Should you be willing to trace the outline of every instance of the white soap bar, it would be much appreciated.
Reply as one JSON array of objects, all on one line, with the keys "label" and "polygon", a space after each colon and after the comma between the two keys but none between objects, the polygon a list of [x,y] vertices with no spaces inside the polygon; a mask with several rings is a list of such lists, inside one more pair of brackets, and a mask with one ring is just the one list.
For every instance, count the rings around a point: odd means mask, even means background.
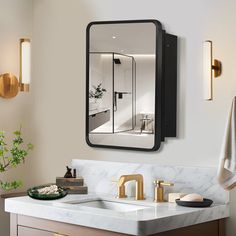
[{"label": "white soap bar", "polygon": [[176,199],[179,199],[185,196],[186,195],[188,194],[184,193],[169,193],[168,196],[168,202],[173,202],[171,203],[175,202]]},{"label": "white soap bar", "polygon": [[194,193],[193,194],[189,194],[179,199],[182,201],[190,201],[203,202],[203,197],[201,195]]}]

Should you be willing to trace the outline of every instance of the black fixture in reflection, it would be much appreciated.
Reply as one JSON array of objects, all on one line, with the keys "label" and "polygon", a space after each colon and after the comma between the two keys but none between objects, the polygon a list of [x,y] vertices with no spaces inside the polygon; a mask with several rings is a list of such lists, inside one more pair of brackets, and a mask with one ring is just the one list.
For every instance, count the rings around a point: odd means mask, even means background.
[{"label": "black fixture in reflection", "polygon": [[121,64],[121,62],[119,58],[114,58],[113,60],[115,64]]},{"label": "black fixture in reflection", "polygon": [[115,91],[114,94],[114,111],[117,111],[117,96],[118,98],[119,99],[123,99],[123,95],[126,94],[133,94],[130,92],[119,92]]}]

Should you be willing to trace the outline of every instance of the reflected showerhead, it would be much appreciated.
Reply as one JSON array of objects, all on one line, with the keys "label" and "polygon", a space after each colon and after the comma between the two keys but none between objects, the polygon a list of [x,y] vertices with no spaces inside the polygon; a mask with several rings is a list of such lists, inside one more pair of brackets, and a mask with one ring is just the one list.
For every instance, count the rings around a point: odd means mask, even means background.
[{"label": "reflected showerhead", "polygon": [[114,63],[117,64],[121,64],[121,62],[119,58],[114,58]]}]

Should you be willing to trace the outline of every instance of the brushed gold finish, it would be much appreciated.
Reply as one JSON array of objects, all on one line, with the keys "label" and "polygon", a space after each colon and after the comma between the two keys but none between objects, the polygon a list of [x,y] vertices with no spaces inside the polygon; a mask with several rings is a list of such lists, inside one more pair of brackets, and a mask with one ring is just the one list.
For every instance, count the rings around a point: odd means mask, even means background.
[{"label": "brushed gold finish", "polygon": [[24,42],[30,42],[30,39],[20,39],[20,74],[19,83],[16,76],[10,73],[5,73],[1,75],[0,76],[0,97],[7,98],[11,98],[15,97],[18,93],[20,91],[28,92],[29,90],[29,84],[26,84],[22,83],[22,48],[21,44]]},{"label": "brushed gold finish", "polygon": [[29,84],[25,84],[21,83],[20,86],[20,91],[25,92],[29,92],[29,87],[30,85]]},{"label": "brushed gold finish", "polygon": [[214,71],[214,76],[215,78],[220,76],[222,72],[222,65],[220,61],[216,59],[214,59],[212,67],[213,73]]},{"label": "brushed gold finish", "polygon": [[26,42],[30,42],[30,39],[28,38],[21,38],[20,41],[20,43]]},{"label": "brushed gold finish", "polygon": [[0,96],[4,98],[12,98],[16,96],[18,94],[19,90],[19,83],[15,75],[14,75],[10,73],[7,73],[0,75]]},{"label": "brushed gold finish", "polygon": [[166,201],[164,199],[164,186],[172,186],[175,184],[171,183],[165,182],[162,180],[156,180],[154,181],[155,189],[154,198],[154,202],[162,202]]},{"label": "brushed gold finish", "polygon": [[120,176],[118,183],[118,198],[124,198],[126,197],[125,192],[125,183],[131,181],[136,181],[136,190],[135,199],[138,200],[142,200],[146,199],[144,197],[143,178],[144,177],[140,174],[133,174],[129,175],[124,175]]}]

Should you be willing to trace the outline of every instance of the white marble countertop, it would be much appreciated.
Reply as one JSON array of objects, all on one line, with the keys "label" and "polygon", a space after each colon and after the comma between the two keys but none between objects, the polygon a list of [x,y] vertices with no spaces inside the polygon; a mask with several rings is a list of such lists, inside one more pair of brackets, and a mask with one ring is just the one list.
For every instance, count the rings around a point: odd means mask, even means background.
[{"label": "white marble countertop", "polygon": [[[149,235],[192,225],[229,217],[229,206],[226,204],[215,204],[208,208],[190,208],[178,206],[174,203],[154,203],[151,198],[141,201],[136,201],[132,198],[122,199],[118,199],[113,196],[105,196],[93,194],[89,194],[87,195],[68,195],[64,198],[52,201],[45,201],[35,200],[28,197],[19,197],[6,199],[5,204],[5,209],[7,212],[51,220],[77,225],[117,232],[132,235]],[[77,202],[89,200],[99,200],[99,199],[124,203],[129,203],[146,206],[146,208],[134,211],[120,212],[109,210],[82,206],[65,203],[68,202],[75,201]]]}]

